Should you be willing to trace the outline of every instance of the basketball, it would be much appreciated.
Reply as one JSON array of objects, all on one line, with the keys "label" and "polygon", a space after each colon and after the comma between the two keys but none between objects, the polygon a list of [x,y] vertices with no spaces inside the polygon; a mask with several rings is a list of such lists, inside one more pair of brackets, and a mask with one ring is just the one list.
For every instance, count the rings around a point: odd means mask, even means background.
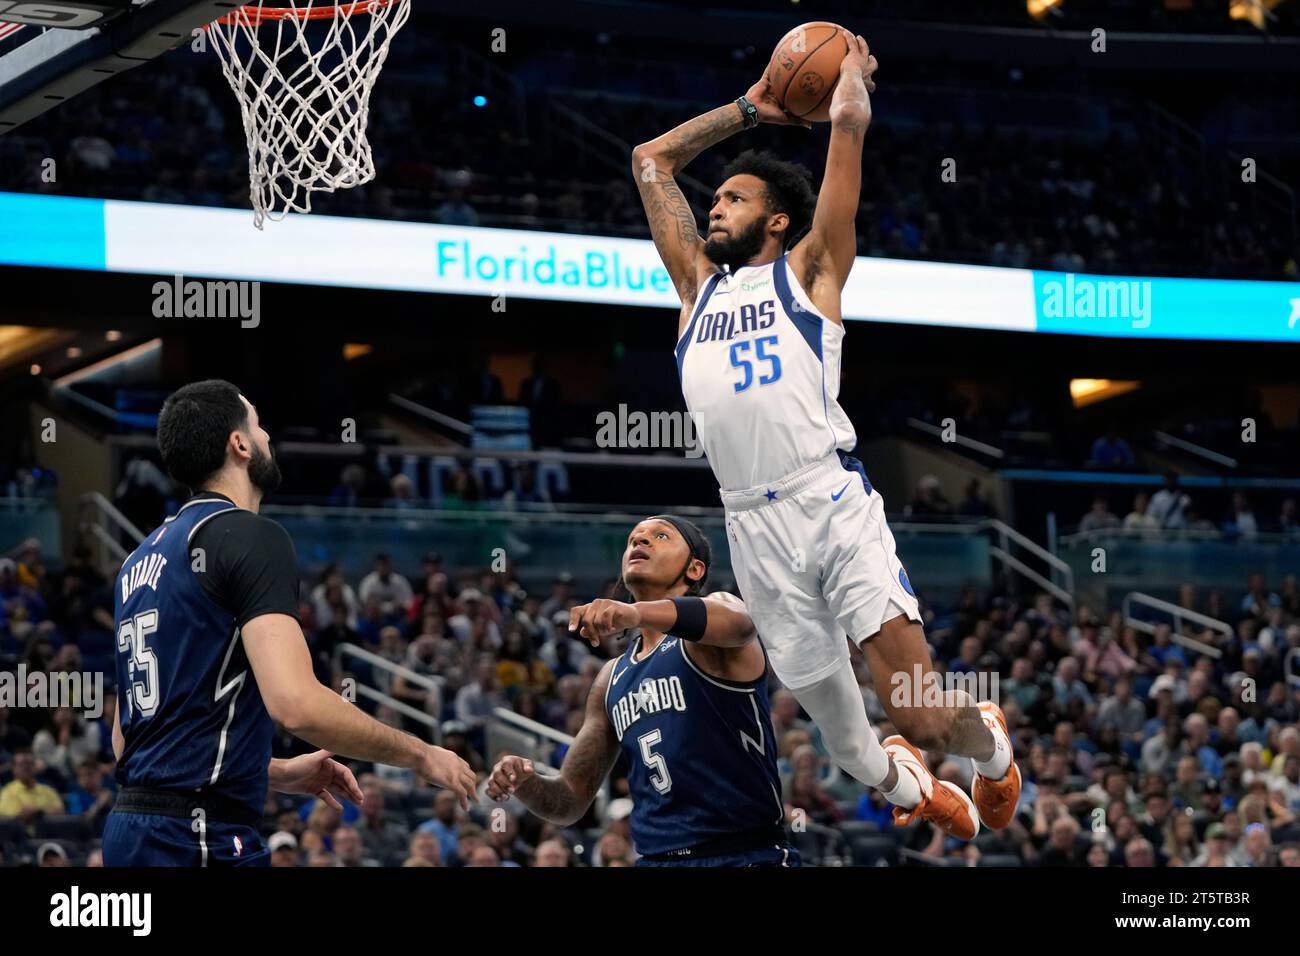
[{"label": "basketball", "polygon": [[832,95],[837,82],[840,66],[848,51],[848,46],[841,33],[842,27],[831,22],[815,21],[800,25],[785,35],[776,46],[767,70],[773,93],[785,109],[794,116],[816,122],[829,121]]}]

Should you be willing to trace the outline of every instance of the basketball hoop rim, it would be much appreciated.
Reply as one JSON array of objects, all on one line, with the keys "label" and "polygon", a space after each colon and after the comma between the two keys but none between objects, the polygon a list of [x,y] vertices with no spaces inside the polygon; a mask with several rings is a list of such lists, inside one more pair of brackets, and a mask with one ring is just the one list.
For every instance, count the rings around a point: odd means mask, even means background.
[{"label": "basketball hoop rim", "polygon": [[291,20],[304,21],[345,17],[381,10],[400,2],[400,0],[359,0],[351,3],[315,6],[303,8],[289,7],[268,7],[251,4],[215,20],[212,24],[229,25],[237,22],[256,27],[268,22]]}]

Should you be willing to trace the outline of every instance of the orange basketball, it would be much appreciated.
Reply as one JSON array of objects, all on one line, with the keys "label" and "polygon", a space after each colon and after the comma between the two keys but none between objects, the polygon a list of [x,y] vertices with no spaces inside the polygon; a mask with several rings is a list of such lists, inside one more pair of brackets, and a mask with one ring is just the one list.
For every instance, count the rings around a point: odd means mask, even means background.
[{"label": "orange basketball", "polygon": [[840,65],[848,52],[848,45],[841,33],[842,27],[831,22],[817,21],[803,24],[790,31],[776,46],[769,65],[768,74],[772,92],[787,111],[797,117],[817,122],[828,122],[832,95],[839,76]]}]

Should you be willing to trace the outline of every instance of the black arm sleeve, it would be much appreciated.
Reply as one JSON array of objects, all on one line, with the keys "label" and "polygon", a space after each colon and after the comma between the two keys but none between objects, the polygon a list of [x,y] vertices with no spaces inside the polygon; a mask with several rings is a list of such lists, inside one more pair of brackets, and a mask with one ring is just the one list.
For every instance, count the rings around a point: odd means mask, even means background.
[{"label": "black arm sleeve", "polygon": [[298,608],[299,572],[293,545],[288,533],[276,522],[250,512],[240,510],[213,518],[201,527],[190,543],[191,555],[196,548],[203,548],[207,572],[200,575],[203,587],[213,600],[232,614],[238,627],[263,614],[275,613],[286,614],[300,621]]}]

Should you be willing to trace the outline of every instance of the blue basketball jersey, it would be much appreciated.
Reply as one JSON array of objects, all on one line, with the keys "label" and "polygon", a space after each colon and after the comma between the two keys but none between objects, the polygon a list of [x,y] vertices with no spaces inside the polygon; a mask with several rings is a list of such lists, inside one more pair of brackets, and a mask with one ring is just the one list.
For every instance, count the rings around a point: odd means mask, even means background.
[{"label": "blue basketball jersey", "polygon": [[636,849],[642,855],[658,854],[689,847],[730,834],[781,824],[783,817],[776,751],[765,677],[744,684],[709,676],[687,657],[686,643],[668,634],[644,660],[635,659],[643,643],[639,635],[614,665],[606,693],[606,710],[630,767],[629,783],[634,805],[630,824]]},{"label": "blue basketball jersey", "polygon": [[120,720],[126,744],[116,772],[119,784],[191,792],[204,788],[244,804],[260,816],[265,803],[274,727],[250,670],[234,617],[206,593],[198,576],[206,570],[204,554],[192,554],[190,542],[201,526],[241,510],[225,499],[192,499],[157,529],[127,558],[115,581],[116,666]]}]

